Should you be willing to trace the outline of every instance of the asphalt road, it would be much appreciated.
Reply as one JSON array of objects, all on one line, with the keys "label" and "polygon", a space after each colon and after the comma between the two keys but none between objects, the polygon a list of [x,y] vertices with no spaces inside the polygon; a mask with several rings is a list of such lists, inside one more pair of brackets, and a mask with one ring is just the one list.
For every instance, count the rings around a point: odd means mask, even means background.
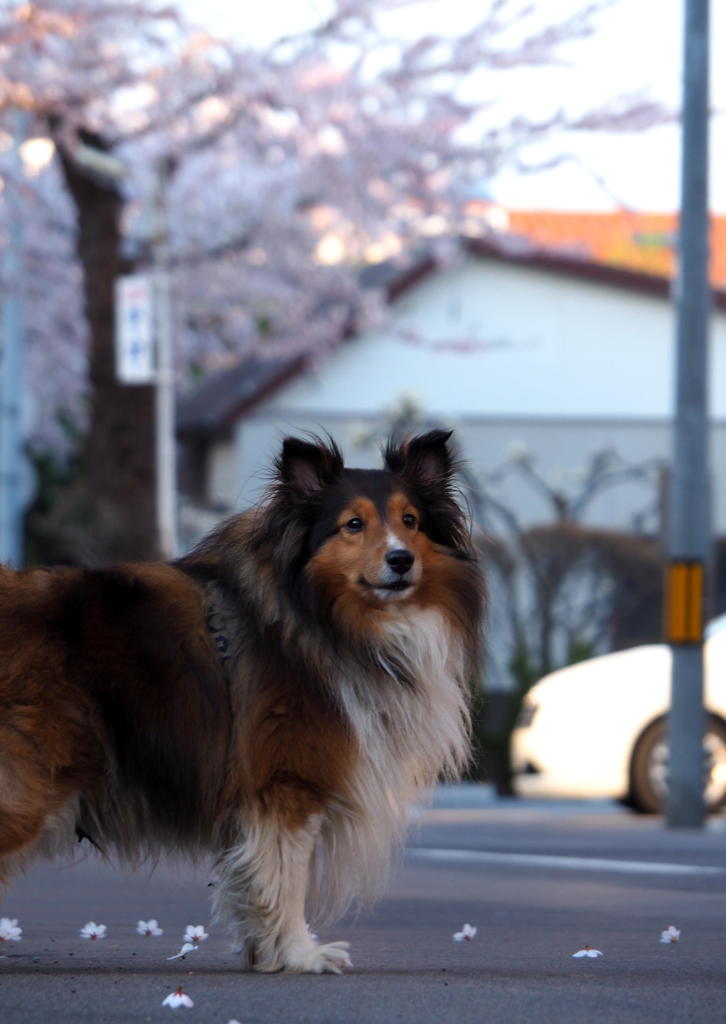
[{"label": "asphalt road", "polygon": [[[472,801],[453,792],[416,823],[405,860],[392,879],[388,894],[371,913],[322,932],[321,940],[349,939],[354,968],[343,977],[263,976],[240,972],[223,933],[211,928],[209,938],[185,960],[166,960],[179,949],[185,925],[208,923],[207,875],[166,866],[130,877],[91,858],[73,866],[42,864],[12,886],[0,907],[0,916],[16,917],[24,930],[21,943],[2,943],[0,965],[0,1021],[5,1024],[162,1021],[172,1016],[210,1024],[312,1022],[541,1024],[716,1023],[726,1020],[726,819],[717,819],[703,832],[667,832],[659,821],[637,818],[604,804],[540,805]],[[180,983],[195,1002],[194,1008],[171,1010],[161,1003]],[[78,929],[89,920],[107,925],[107,938],[96,941],[81,940]],[[156,917],[165,931],[158,939],[136,935],[136,921]],[[472,942],[455,943],[451,937],[466,921],[479,928]],[[671,924],[682,930],[677,945],[660,945],[660,933]],[[572,958],[585,943],[604,951],[598,959]]]}]

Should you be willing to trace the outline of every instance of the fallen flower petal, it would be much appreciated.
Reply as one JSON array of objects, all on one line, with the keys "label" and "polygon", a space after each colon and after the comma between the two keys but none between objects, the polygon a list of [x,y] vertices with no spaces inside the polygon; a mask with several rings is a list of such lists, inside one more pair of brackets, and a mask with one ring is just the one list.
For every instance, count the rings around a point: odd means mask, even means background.
[{"label": "fallen flower petal", "polygon": [[20,941],[22,930],[18,925],[17,919],[11,919],[3,916],[0,920],[0,942],[9,941]]},{"label": "fallen flower petal", "polygon": [[198,949],[198,945],[191,943],[187,942],[182,945],[181,950],[177,954],[167,958],[167,960],[174,960],[180,958],[184,958],[189,953]]},{"label": "fallen flower petal", "polygon": [[602,951],[593,948],[587,944],[585,944],[584,948],[571,955],[574,957],[579,958],[584,957],[595,958],[603,955]]},{"label": "fallen flower petal", "polygon": [[669,944],[674,944],[678,942],[680,937],[681,931],[672,925],[661,933],[660,943]]},{"label": "fallen flower petal", "polygon": [[189,925],[186,929],[183,941],[186,943],[192,943],[196,944],[208,938],[208,934],[202,925],[194,926]]},{"label": "fallen flower petal", "polygon": [[163,930],[158,925],[158,921],[154,919],[147,921],[139,920],[137,926],[137,933],[148,936],[159,936],[163,934]]},{"label": "fallen flower petal", "polygon": [[173,1008],[177,1008],[181,1006],[185,1006],[191,1008],[194,1004],[191,998],[185,994],[181,985],[178,989],[171,993],[163,1000],[162,1005],[167,1005]]},{"label": "fallen flower petal", "polygon": [[464,941],[471,941],[477,933],[477,927],[466,923],[463,926],[461,931],[454,933],[452,937],[454,940],[459,942]]},{"label": "fallen flower petal", "polygon": [[105,938],[106,926],[102,924],[96,925],[95,922],[89,922],[80,929],[80,937],[93,940]]}]

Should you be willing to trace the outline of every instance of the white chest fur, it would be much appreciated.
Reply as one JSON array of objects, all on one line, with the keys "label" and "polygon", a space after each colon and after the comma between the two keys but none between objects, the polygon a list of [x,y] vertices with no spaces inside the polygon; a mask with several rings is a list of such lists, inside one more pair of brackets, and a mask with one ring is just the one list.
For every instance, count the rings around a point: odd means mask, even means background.
[{"label": "white chest fur", "polygon": [[[347,895],[371,896],[385,879],[391,847],[404,837],[411,805],[442,777],[456,777],[468,757],[469,718],[463,649],[437,611],[415,612],[404,609],[389,622],[387,639],[379,654],[380,671],[367,674],[362,671],[340,678],[339,693],[358,742],[357,765],[344,800],[329,812],[331,838],[334,834],[336,842],[326,849],[327,870],[333,869],[326,881],[333,885],[346,873],[335,869],[341,858],[354,857],[360,869],[356,877],[358,891]],[[411,683],[403,682],[392,670],[393,663],[405,664]],[[334,902],[345,894],[333,894]]]}]

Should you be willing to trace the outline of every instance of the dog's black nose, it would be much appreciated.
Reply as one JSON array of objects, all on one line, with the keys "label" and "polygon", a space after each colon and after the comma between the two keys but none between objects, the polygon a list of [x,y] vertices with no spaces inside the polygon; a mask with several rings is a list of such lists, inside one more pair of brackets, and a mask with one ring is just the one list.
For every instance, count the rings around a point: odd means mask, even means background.
[{"label": "dog's black nose", "polygon": [[395,549],[388,552],[385,557],[386,562],[394,572],[402,575],[408,572],[412,566],[414,561],[414,556],[408,549]]}]

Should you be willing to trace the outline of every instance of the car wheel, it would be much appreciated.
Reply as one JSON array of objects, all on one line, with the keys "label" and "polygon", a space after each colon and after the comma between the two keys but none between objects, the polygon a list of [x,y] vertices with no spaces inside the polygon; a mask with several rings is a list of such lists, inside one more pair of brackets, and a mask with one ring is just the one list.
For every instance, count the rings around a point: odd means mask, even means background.
[{"label": "car wheel", "polygon": [[[666,718],[659,718],[654,721],[642,732],[633,749],[630,767],[630,790],[626,803],[641,813],[660,813],[664,811],[667,788],[668,758],[668,748],[666,740]],[[709,714],[704,739],[705,800],[707,812],[711,813],[726,805],[726,721]]]}]

